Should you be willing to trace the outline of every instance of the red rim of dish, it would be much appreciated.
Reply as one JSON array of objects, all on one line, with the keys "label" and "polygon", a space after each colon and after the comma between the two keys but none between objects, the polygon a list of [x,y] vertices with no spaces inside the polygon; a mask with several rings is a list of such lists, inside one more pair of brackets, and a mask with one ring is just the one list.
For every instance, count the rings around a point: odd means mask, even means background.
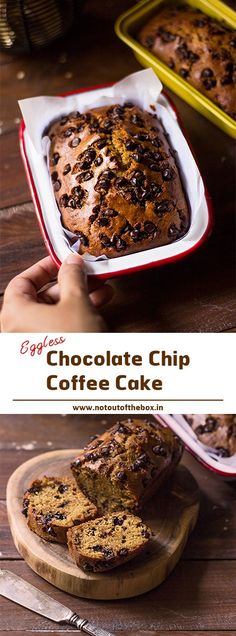
[{"label": "red rim of dish", "polygon": [[[148,263],[113,272],[101,274],[92,274],[101,279],[106,279],[129,274],[180,260],[192,253],[204,243],[212,230],[214,214],[212,201],[207,188],[203,180],[204,189],[208,212],[208,224],[203,234],[197,242],[190,248],[182,253],[167,257],[157,261],[152,261]],[[24,134],[26,126],[22,118],[19,128],[19,137],[20,149],[28,183],[35,208],[40,230],[44,240],[47,249],[52,259],[59,269],[61,262],[56,253],[51,243],[45,223],[40,203],[26,152]],[[162,91],[175,113],[180,127],[189,146],[195,160],[198,165],[195,155],[190,144],[178,112],[172,100],[166,92]],[[109,87],[114,84],[111,83],[78,89],[79,90],[63,93],[59,96],[64,97],[71,95]],[[202,178],[200,170],[199,171]]]}]

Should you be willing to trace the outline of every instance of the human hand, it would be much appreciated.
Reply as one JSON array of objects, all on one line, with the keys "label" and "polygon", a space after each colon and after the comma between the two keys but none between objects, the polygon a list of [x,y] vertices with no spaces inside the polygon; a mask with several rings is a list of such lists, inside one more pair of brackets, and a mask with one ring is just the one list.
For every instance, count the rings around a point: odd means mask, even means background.
[{"label": "human hand", "polygon": [[59,271],[49,256],[45,258],[12,279],[6,288],[1,316],[1,332],[100,332],[106,330],[106,325],[97,310],[111,299],[113,291],[111,286],[98,279],[92,278],[87,279],[83,258],[77,254],[70,254],[63,262]]}]

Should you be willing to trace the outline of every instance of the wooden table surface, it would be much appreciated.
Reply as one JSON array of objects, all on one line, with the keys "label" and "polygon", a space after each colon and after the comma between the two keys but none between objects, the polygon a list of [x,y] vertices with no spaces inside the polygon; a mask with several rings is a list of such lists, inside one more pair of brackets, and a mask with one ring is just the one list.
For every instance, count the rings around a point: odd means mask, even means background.
[{"label": "wooden table surface", "polygon": [[[13,545],[7,520],[5,497],[5,491],[7,480],[16,467],[28,459],[47,450],[80,447],[86,443],[91,435],[102,432],[118,418],[111,416],[105,419],[94,417],[29,415],[25,416],[0,416],[0,419],[0,560],[0,566],[18,574],[37,587],[90,620],[116,634],[150,636],[157,634],[161,636],[193,635],[200,636],[222,636],[226,633],[231,636],[236,632],[236,592],[234,584],[236,577],[236,482],[223,481],[199,465],[192,457],[185,453],[183,461],[197,480],[201,493],[200,514],[197,525],[190,538],[180,561],[175,569],[161,586],[142,596],[131,599],[116,601],[92,601],[76,598],[57,589],[39,577],[25,564]],[[13,633],[21,634],[29,632],[61,634],[66,631],[72,631],[39,616],[0,597],[0,636]]]},{"label": "wooden table surface", "polygon": [[[212,198],[215,211],[215,224],[211,238],[194,254],[180,262],[113,280],[115,295],[113,300],[103,312],[110,331],[170,332],[218,332],[236,329],[234,200],[233,140],[175,96],[171,94],[181,116],[204,178]],[[20,115],[17,99],[43,94],[56,94],[82,87],[117,81],[126,75],[141,68],[128,47],[119,41],[114,32],[113,26],[115,18],[125,9],[133,4],[135,0],[105,0],[101,3],[94,0],[87,0],[81,22],[69,36],[53,47],[31,56],[12,57],[8,54],[1,54],[2,99],[1,104],[1,158],[2,162],[0,192],[0,239],[2,274],[0,290],[1,297],[7,283],[13,276],[45,255],[46,251],[37,223],[18,147],[18,128]]]}]

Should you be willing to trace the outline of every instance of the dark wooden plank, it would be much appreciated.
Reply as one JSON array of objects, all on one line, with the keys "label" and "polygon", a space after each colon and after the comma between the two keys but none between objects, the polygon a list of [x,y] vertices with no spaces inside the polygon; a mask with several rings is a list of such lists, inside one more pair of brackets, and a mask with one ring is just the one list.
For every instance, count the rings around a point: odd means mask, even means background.
[{"label": "dark wooden plank", "polygon": [[1,260],[1,268],[2,272],[0,292],[3,293],[8,282],[16,275],[28,267],[41,258],[47,255],[47,253],[36,218],[32,202],[31,203],[2,210],[0,213],[0,238]]},{"label": "dark wooden plank", "polygon": [[187,545],[183,554],[183,559],[236,559],[236,544],[235,540],[236,532],[236,481],[227,481],[206,469],[192,457],[189,453],[185,452],[183,459],[184,465],[189,468],[198,483],[200,491],[200,511],[198,520],[195,529],[189,538]]},{"label": "dark wooden plank", "polygon": [[30,444],[29,450],[42,453],[44,449],[53,450],[57,448],[82,447],[87,443],[90,437],[96,433],[102,433],[105,428],[109,427],[119,419],[117,416],[101,417],[93,415],[89,416],[85,415],[80,416],[74,415],[47,415],[43,414],[31,415],[0,415],[0,450],[16,451],[16,454],[20,455],[21,451],[27,450],[27,445]]},{"label": "dark wooden plank", "polygon": [[[183,261],[166,266],[115,279],[111,282],[115,292],[113,300],[102,310],[109,329],[114,331],[187,332],[203,331],[214,332],[236,328],[235,270],[235,257],[234,234],[228,227],[228,232],[224,233],[222,223],[219,219],[219,231],[214,233],[206,245]],[[4,291],[5,287],[12,277],[44,256],[46,252],[36,219],[32,203],[3,210],[0,217],[0,234],[2,281],[0,288],[0,294]]]},{"label": "dark wooden plank", "polygon": [[[148,625],[149,631],[170,630],[182,631],[202,630],[223,631],[236,629],[236,619],[235,600],[232,588],[232,584],[236,575],[236,561],[213,562],[199,561],[181,561],[169,577],[159,588],[139,597],[119,601],[99,602],[80,599],[70,596],[53,587],[33,573],[24,562],[5,562],[5,567],[26,579],[34,585],[101,627],[115,631],[128,630],[137,634],[139,630],[146,630]],[[34,630],[49,631],[55,627],[46,619],[26,611],[16,605],[13,611],[13,605],[4,597],[1,602],[1,629],[8,631],[16,629],[27,631]],[[65,631],[65,627],[57,627],[58,632]]]},{"label": "dark wooden plank", "polygon": [[[231,243],[232,239],[225,240],[221,238],[222,253],[219,249],[218,241],[213,236],[210,243],[183,261],[118,279],[112,283],[115,289],[115,295],[112,301],[103,311],[108,325],[111,330],[122,332],[218,332],[236,327],[236,310],[235,287],[234,260]],[[219,252],[222,260],[219,261]]]},{"label": "dark wooden plank", "polygon": [[1,170],[0,189],[0,209],[11,204],[20,204],[25,202],[30,199],[30,193],[25,174],[20,154],[18,139],[18,126],[14,128],[14,129],[1,134],[0,141]]},{"label": "dark wooden plank", "polygon": [[[139,630],[138,633],[139,636],[171,636],[179,636],[181,633],[181,636],[191,636],[189,631],[175,630],[161,631]],[[215,636],[226,636],[225,630],[221,631],[211,631],[213,630],[201,631],[191,630],[191,635],[202,636],[211,636],[212,633]],[[62,636],[65,634],[71,633],[78,634],[78,630],[70,628],[66,631],[62,631],[58,632],[57,629],[54,631],[55,628],[50,631],[43,631],[43,636],[46,636],[53,633],[56,636],[59,634]],[[128,631],[125,629],[113,632],[115,636],[120,636],[121,634],[124,636],[133,636],[137,634],[133,631]],[[14,636],[17,630],[11,631],[1,631],[1,627],[0,630],[1,636]],[[17,636],[25,636],[25,631],[17,631]],[[227,636],[235,636],[235,632],[227,630]]]},{"label": "dark wooden plank", "polygon": [[19,559],[21,558],[16,549],[13,543],[11,536],[7,517],[6,502],[5,500],[0,500],[0,564],[3,559]]}]

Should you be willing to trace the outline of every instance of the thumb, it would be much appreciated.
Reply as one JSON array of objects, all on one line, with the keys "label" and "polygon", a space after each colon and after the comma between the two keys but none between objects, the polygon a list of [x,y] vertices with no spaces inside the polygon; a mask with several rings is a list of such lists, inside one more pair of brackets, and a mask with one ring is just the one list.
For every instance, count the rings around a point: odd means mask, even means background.
[{"label": "thumb", "polygon": [[89,297],[87,286],[87,277],[84,262],[80,255],[75,253],[69,255],[63,262],[59,271],[58,278],[60,301],[69,313],[70,317],[73,316],[74,321],[73,326],[73,330],[79,332],[98,332],[105,331],[106,327],[102,318],[97,312]]},{"label": "thumb", "polygon": [[86,299],[88,303],[87,278],[85,270],[84,262],[82,258],[79,254],[74,253],[74,254],[71,253],[63,262],[59,271],[58,278],[59,287],[60,291],[60,297],[62,302],[72,301],[72,299],[81,301],[84,299]]}]

